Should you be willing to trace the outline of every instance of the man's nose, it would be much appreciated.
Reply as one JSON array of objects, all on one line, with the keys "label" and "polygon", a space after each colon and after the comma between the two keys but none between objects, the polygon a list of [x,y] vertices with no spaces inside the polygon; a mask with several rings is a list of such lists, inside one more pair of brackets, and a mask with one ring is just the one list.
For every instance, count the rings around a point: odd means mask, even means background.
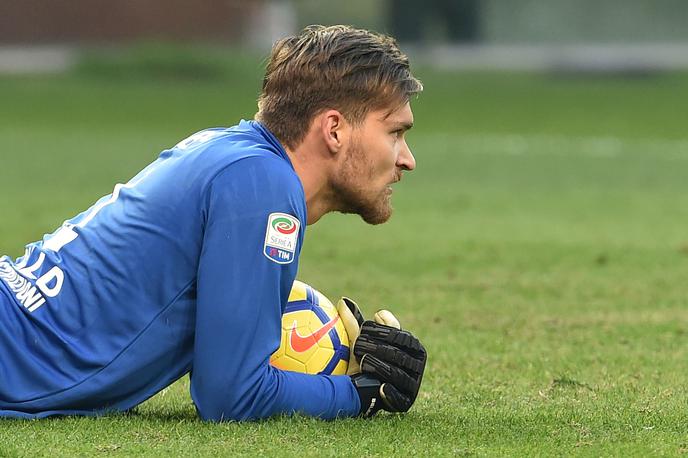
[{"label": "man's nose", "polygon": [[416,167],[416,163],[415,158],[405,141],[404,143],[397,160],[397,166],[405,170],[410,171],[414,170]]}]

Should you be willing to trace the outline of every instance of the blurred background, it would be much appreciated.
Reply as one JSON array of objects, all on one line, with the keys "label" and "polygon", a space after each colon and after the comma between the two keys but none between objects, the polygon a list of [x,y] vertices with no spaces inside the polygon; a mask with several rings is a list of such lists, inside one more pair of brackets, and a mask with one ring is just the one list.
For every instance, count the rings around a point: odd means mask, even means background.
[{"label": "blurred background", "polygon": [[[348,0],[341,2],[309,0],[0,0],[0,254],[20,256],[26,242],[37,240],[138,172],[162,151],[200,129],[232,125],[254,115],[266,58],[272,42],[309,24],[350,24],[396,35],[426,90],[412,102],[416,125],[407,137],[419,165],[394,191],[395,215],[388,224],[372,227],[351,216],[331,215],[308,229],[298,276],[331,297],[353,296],[367,313],[383,306],[391,308],[425,342],[431,356],[417,412],[429,419],[416,424],[426,438],[454,438],[462,430],[478,454],[527,456],[548,453],[538,445],[523,451],[523,430],[556,447],[565,442],[571,455],[596,441],[610,447],[592,455],[625,455],[617,441],[628,442],[628,456],[685,453],[687,325],[685,280],[688,276],[688,1],[680,0]],[[186,388],[176,388],[177,397],[153,400],[150,409],[173,402],[194,416]],[[436,417],[447,423],[438,429]]]},{"label": "blurred background", "polygon": [[[39,238],[110,190],[114,182],[127,180],[161,151],[194,132],[210,126],[227,126],[254,115],[266,56],[273,41],[314,23],[329,24],[345,23],[395,35],[411,59],[413,70],[425,83],[426,91],[413,103],[417,126],[409,137],[420,167],[397,193],[398,216],[389,225],[371,229],[352,219],[336,217],[312,229],[313,263],[304,262],[305,273],[336,285],[365,283],[335,275],[342,256],[357,256],[331,247],[339,235],[352,233],[375,244],[394,233],[428,237],[448,224],[453,228],[446,252],[464,252],[473,242],[479,252],[486,236],[507,242],[552,240],[601,244],[661,243],[684,247],[682,227],[665,222],[685,214],[683,171],[676,163],[688,150],[685,122],[688,117],[688,2],[677,0],[425,0],[349,0],[341,3],[310,0],[119,0],[0,0],[0,178],[5,192],[0,197],[0,253],[20,255],[26,242]],[[465,264],[451,254],[447,269],[453,280]],[[604,246],[593,259],[608,260]],[[313,268],[332,261],[332,270]],[[392,273],[404,264],[396,259]],[[410,230],[424,223],[429,229]]]},{"label": "blurred background", "polygon": [[182,0],[126,0],[115,2],[103,0],[1,0],[0,5],[0,72],[62,71],[78,60],[78,50],[87,47],[111,47],[143,42],[203,43],[244,48],[264,52],[276,38],[294,33],[307,24],[351,24],[391,34],[407,45],[410,52],[435,65],[454,68],[544,69],[560,67],[587,70],[605,70],[609,68],[641,71],[659,68],[685,68],[688,63],[688,4],[681,0],[553,0],[546,2],[530,0],[431,0],[420,2],[413,0],[350,0],[346,2],[329,2],[313,0],[202,0],[191,4]]},{"label": "blurred background", "polygon": [[[411,59],[414,72],[425,82],[426,90],[413,104],[417,126],[409,137],[420,167],[397,193],[398,218],[381,228],[369,228],[352,219],[336,217],[312,229],[312,263],[304,262],[304,272],[333,285],[365,283],[362,271],[336,276],[342,259],[357,253],[333,248],[336,238],[352,233],[372,246],[391,236],[447,237],[440,229],[448,224],[454,229],[443,247],[449,284],[466,265],[456,254],[471,246],[484,253],[485,236],[490,240],[601,244],[593,258],[605,264],[610,257],[605,251],[615,244],[670,244],[680,252],[686,251],[682,226],[668,223],[685,214],[683,169],[677,165],[688,151],[685,122],[688,117],[688,2],[677,0],[425,0],[349,0],[341,3],[310,0],[119,0],[0,0],[0,178],[4,192],[0,197],[0,252],[19,256],[26,242],[35,240],[112,189],[113,182],[125,181],[165,149],[195,131],[211,126],[231,125],[254,114],[266,57],[273,41],[314,23],[346,23],[395,35]],[[409,272],[419,253],[409,253]],[[314,269],[317,264],[331,262],[332,269]],[[392,256],[395,275],[403,263]]]}]

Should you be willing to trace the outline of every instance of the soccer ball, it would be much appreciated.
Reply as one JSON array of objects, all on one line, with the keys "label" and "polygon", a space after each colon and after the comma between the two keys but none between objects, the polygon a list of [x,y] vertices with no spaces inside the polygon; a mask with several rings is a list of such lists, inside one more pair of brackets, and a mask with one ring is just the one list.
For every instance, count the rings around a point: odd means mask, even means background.
[{"label": "soccer ball", "polygon": [[279,369],[312,374],[342,375],[347,371],[349,356],[349,339],[344,326],[335,307],[323,294],[306,284],[296,280],[293,284],[282,318],[281,343],[279,349],[270,357],[270,363]]}]

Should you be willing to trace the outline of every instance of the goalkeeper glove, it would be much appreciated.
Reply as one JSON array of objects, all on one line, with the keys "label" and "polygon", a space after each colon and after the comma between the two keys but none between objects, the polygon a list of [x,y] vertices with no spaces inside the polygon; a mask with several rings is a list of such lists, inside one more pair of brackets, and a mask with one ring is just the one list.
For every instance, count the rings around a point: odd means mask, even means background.
[{"label": "goalkeeper glove", "polygon": [[[348,366],[347,375],[353,375],[361,372],[359,363],[353,352],[354,345],[360,333],[360,330],[365,321],[358,305],[352,300],[343,296],[338,302],[336,308],[348,335],[349,339],[349,348],[351,349]],[[392,313],[387,310],[380,310],[374,314],[374,322],[401,329],[400,323]]]},{"label": "goalkeeper glove", "polygon": [[361,401],[361,416],[371,416],[381,409],[393,412],[405,412],[409,410],[416,398],[421,383],[427,357],[424,347],[410,332],[401,330],[398,320],[390,312],[383,310],[375,314],[375,321],[364,321],[357,305],[348,298],[342,298],[338,304],[338,310],[349,335],[352,352],[348,374],[357,390]]}]

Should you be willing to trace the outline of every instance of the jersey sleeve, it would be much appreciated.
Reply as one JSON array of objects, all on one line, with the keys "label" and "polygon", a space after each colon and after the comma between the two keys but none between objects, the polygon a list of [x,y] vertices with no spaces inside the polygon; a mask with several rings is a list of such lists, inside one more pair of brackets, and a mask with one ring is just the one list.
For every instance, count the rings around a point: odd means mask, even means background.
[{"label": "jersey sleeve", "polygon": [[[279,370],[269,365],[269,357],[279,347],[283,306],[287,300],[296,273],[306,220],[305,202],[298,178],[281,159],[251,157],[240,160],[225,169],[213,179],[206,193],[204,238],[198,274],[194,354],[191,375],[191,395],[201,418],[215,421],[257,419],[279,414],[301,413],[326,419],[359,414],[359,398],[348,376],[309,375]],[[270,230],[277,217],[287,218],[299,226],[295,235],[281,240],[285,246],[276,248],[269,243]],[[289,240],[296,240],[290,252]]]}]

